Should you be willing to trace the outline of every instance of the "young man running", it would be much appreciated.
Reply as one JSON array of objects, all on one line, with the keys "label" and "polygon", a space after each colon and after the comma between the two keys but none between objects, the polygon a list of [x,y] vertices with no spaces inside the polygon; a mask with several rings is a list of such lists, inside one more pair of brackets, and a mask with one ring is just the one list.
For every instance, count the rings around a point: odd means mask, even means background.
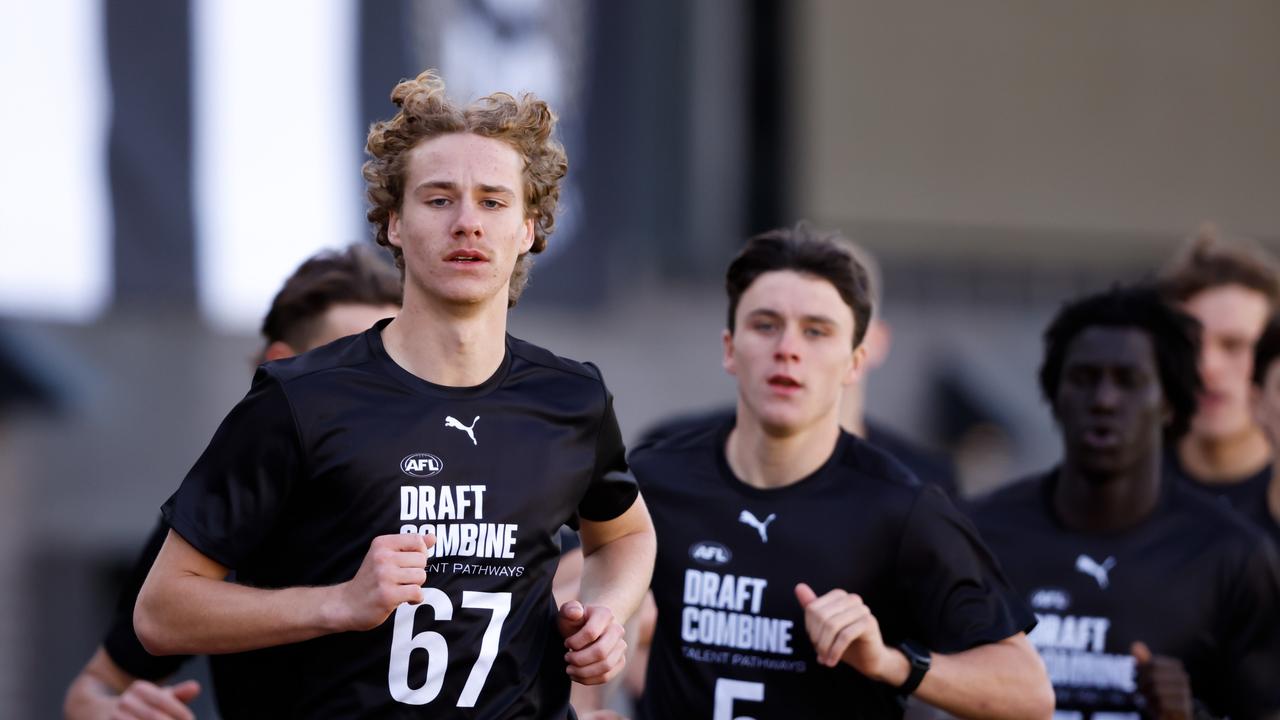
[{"label": "young man running", "polygon": [[1045,660],[1057,694],[1057,718],[1064,720],[1121,720],[1223,717],[1238,719],[1271,718],[1280,708],[1280,576],[1274,552],[1260,532],[1222,504],[1162,475],[1163,442],[1175,442],[1191,421],[1200,385],[1197,373],[1197,326],[1193,319],[1165,304],[1153,289],[1116,289],[1066,305],[1047,329],[1040,383],[1061,431],[1064,455],[1058,468],[999,491],[976,510],[977,524],[1012,580],[1025,593],[1040,619],[1030,638]]},{"label": "young man running", "polygon": [[724,366],[738,381],[737,419],[709,430],[669,437],[634,453],[631,461],[652,507],[661,547],[653,585],[659,615],[640,715],[645,718],[901,718],[903,699],[910,693],[960,716],[1028,720],[1050,716],[1053,696],[1041,665],[1023,633],[1035,621],[1005,582],[977,535],[936,486],[921,484],[895,460],[839,428],[840,391],[863,371],[862,342],[871,310],[865,271],[839,246],[802,225],[753,238],[728,269],[729,315],[724,340]]},{"label": "young man running", "polygon": [[[594,367],[566,360],[506,335],[507,310],[522,290],[533,254],[544,249],[567,161],[551,135],[555,119],[543,101],[497,93],[463,108],[447,100],[440,77],[429,71],[394,88],[397,116],[370,129],[364,173],[379,243],[389,246],[406,277],[402,312],[362,335],[260,370],[247,397],[232,411],[163,513],[173,528],[139,598],[134,624],[147,649],[158,652],[253,652],[263,687],[247,681],[245,691],[262,699],[258,715],[305,717],[569,717],[567,676],[584,683],[605,682],[623,663],[622,623],[638,604],[652,570],[653,529],[626,464],[610,395]],[[585,556],[581,600],[554,607],[551,590],[561,524],[580,521]],[[234,568],[238,583],[224,581]]]}]

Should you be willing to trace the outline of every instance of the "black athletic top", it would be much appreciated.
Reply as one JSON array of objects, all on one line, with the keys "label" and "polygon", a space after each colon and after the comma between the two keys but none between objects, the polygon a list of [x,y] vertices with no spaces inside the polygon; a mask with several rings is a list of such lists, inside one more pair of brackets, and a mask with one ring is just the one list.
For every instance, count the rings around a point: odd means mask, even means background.
[{"label": "black athletic top", "polygon": [[1032,627],[1035,618],[1004,579],[976,532],[936,486],[919,483],[896,459],[843,431],[830,459],[811,475],[787,487],[763,491],[739,481],[728,467],[723,451],[731,423],[638,448],[630,458],[657,528],[658,551],[653,590],[659,612],[640,717],[651,719],[688,718],[711,720],[743,716],[763,720],[802,718],[899,718],[903,707],[895,688],[869,680],[844,663],[830,669],[817,664],[794,587],[805,581],[820,595],[837,588],[860,594],[878,621],[887,645],[910,639],[939,652],[955,652],[1007,638]]},{"label": "black athletic top", "polygon": [[1164,467],[1167,474],[1187,486],[1207,494],[1225,505],[1233,508],[1268,533],[1280,548],[1280,521],[1271,515],[1268,503],[1268,493],[1274,467],[1269,463],[1257,472],[1236,482],[1226,483],[1205,483],[1191,475],[1183,466],[1175,450],[1167,448],[1164,459]]},{"label": "black athletic top", "polygon": [[1131,643],[1141,640],[1155,653],[1181,659],[1191,679],[1194,697],[1215,713],[1237,719],[1258,717],[1265,708],[1280,708],[1280,576],[1273,547],[1254,529],[1232,512],[1174,482],[1166,482],[1157,509],[1133,529],[1093,535],[1070,531],[1060,524],[1051,500],[1057,476],[1055,472],[1018,482],[995,493],[975,508],[975,521],[1012,581],[1024,591],[1040,621],[1030,638],[1043,657],[1055,687],[1058,711],[1072,717],[1139,718],[1139,700],[1136,696]]},{"label": "black athletic top", "polygon": [[501,367],[481,385],[465,388],[437,387],[393,363],[380,341],[384,320],[369,331],[259,369],[247,396],[231,411],[179,489],[163,508],[166,521],[199,551],[236,571],[239,583],[268,588],[335,584],[353,578],[375,536],[402,532],[435,533],[422,605],[402,605],[381,627],[240,654],[245,663],[261,672],[238,674],[239,687],[225,693],[239,704],[223,710],[230,716],[310,717],[561,718],[569,714],[563,643],[556,630],[551,584],[559,554],[558,529],[583,517],[596,522],[615,518],[631,506],[637,495],[608,393],[598,371],[509,336]]}]

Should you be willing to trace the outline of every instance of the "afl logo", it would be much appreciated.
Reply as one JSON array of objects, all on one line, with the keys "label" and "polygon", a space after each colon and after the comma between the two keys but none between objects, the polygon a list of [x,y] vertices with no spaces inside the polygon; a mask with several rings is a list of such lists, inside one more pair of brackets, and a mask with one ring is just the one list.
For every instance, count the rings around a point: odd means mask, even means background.
[{"label": "afl logo", "polygon": [[725,545],[712,541],[702,541],[691,546],[689,550],[690,557],[695,561],[701,564],[711,566],[721,566],[729,562],[733,556],[731,552]]},{"label": "afl logo", "polygon": [[441,472],[443,468],[443,461],[435,455],[427,453],[415,453],[404,458],[400,464],[401,470],[406,474],[417,477],[431,477]]},{"label": "afl logo", "polygon": [[1035,610],[1049,610],[1064,611],[1070,608],[1071,602],[1071,596],[1065,589],[1048,587],[1036,589],[1030,596],[1030,603]]}]

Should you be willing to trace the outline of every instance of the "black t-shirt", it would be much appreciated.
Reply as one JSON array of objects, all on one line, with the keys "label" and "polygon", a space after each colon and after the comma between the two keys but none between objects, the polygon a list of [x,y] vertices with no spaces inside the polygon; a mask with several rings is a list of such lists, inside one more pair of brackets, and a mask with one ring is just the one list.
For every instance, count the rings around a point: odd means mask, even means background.
[{"label": "black t-shirt", "polygon": [[1015,483],[979,503],[974,511],[976,523],[1010,578],[1025,593],[1040,621],[1030,638],[1043,657],[1056,690],[1058,712],[1073,718],[1139,718],[1130,645],[1141,640],[1155,653],[1182,659],[1191,680],[1194,697],[1216,713],[1238,719],[1258,717],[1263,709],[1280,707],[1280,583],[1273,546],[1236,514],[1174,482],[1166,482],[1157,509],[1136,527],[1115,533],[1087,534],[1064,529],[1051,503],[1056,472]]},{"label": "black t-shirt", "polygon": [[[958,499],[958,487],[954,465],[945,454],[928,450],[876,421],[867,418],[865,440],[879,449],[885,451],[908,468],[915,477],[925,482],[939,485],[953,501]],[[646,431],[637,445],[653,444],[662,439],[716,427],[732,422],[736,412],[734,408],[728,407],[699,413],[683,415],[661,421]]]},{"label": "black t-shirt", "polygon": [[381,627],[367,632],[346,632],[240,655],[250,669],[228,694],[236,704],[222,709],[230,716],[346,717],[555,718],[569,714],[563,643],[556,630],[551,584],[559,554],[558,532],[562,524],[613,519],[630,507],[637,495],[608,393],[597,371],[508,336],[503,364],[486,383],[470,388],[446,388],[423,381],[392,362],[380,339],[385,320],[367,332],[259,369],[247,397],[232,410],[176,494],[163,506],[165,520],[196,549],[236,571],[240,583],[268,588],[335,584],[353,578],[375,536],[400,532],[433,532],[438,539],[429,556],[423,605],[402,605]]},{"label": "black t-shirt", "polygon": [[895,459],[843,431],[830,459],[812,475],[784,488],[761,490],[743,483],[729,470],[723,450],[730,423],[637,449],[630,459],[657,527],[658,553],[653,585],[658,615],[640,717],[653,719],[750,717],[759,720],[802,718],[899,718],[903,708],[894,688],[871,681],[846,664],[831,669],[817,664],[794,587],[805,581],[820,595],[837,588],[860,594],[877,619],[888,645],[911,639],[939,652],[956,652],[1012,636],[1034,624],[1033,616],[1005,580],[971,525],[936,486],[919,483]]},{"label": "black t-shirt", "polygon": [[1258,471],[1235,482],[1219,483],[1206,483],[1193,476],[1182,464],[1176,449],[1166,448],[1163,466],[1167,475],[1186,486],[1211,496],[1224,505],[1232,508],[1262,529],[1280,546],[1280,520],[1271,515],[1268,503],[1268,494],[1273,471],[1273,463],[1268,463]]}]

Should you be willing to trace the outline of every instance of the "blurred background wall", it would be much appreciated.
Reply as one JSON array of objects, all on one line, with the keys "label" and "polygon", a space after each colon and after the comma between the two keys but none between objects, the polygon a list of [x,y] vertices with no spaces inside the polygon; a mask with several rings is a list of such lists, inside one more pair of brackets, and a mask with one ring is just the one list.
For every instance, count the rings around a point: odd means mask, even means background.
[{"label": "blurred background wall", "polygon": [[757,0],[275,0],[11,0],[0,5],[0,566],[0,705],[6,717],[55,717],[64,687],[99,642],[122,574],[165,500],[249,381],[258,321],[282,279],[314,250],[368,239],[359,169],[366,126],[393,111],[387,97],[396,80],[438,66],[457,97],[530,89],[553,101],[572,160],[563,218],[512,321],[513,333],[603,367],[629,438],[665,415],[733,401],[733,386],[719,367],[723,267],[746,235],[803,218],[844,231],[880,257],[894,344],[888,363],[871,376],[871,413],[923,443],[958,453],[967,490],[976,491],[1054,461],[1058,447],[1034,385],[1040,330],[1060,301],[1082,291],[1149,274],[1204,220],[1275,247],[1280,237],[1280,5],[1265,0],[1100,2]]}]

